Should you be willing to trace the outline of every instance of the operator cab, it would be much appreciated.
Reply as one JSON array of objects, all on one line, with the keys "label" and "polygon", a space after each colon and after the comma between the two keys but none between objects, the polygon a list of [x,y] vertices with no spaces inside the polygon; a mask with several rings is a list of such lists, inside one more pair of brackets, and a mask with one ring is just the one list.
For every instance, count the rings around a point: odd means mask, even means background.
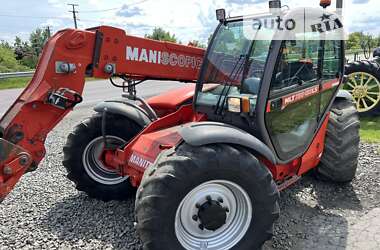
[{"label": "operator cab", "polygon": [[220,22],[209,44],[202,67],[194,98],[194,106],[196,111],[207,115],[209,120],[230,124],[240,128],[252,134],[261,140],[276,152],[279,162],[287,162],[301,155],[306,151],[315,135],[325,118],[342,81],[344,60],[344,44],[342,34],[342,24],[338,16],[321,8],[299,8],[292,10],[285,10],[281,8],[258,16],[223,18],[223,11],[217,10],[217,16]]}]

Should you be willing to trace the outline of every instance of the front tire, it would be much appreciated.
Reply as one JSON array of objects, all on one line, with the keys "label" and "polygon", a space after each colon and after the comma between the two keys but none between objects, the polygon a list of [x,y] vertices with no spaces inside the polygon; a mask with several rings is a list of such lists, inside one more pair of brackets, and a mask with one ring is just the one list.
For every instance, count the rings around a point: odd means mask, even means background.
[{"label": "front tire", "polygon": [[176,149],[167,150],[160,155],[155,164],[147,169],[137,193],[135,209],[137,225],[137,230],[143,243],[143,249],[148,250],[206,249],[210,250],[243,249],[251,250],[260,248],[262,244],[272,236],[273,223],[279,217],[279,208],[278,204],[279,194],[270,171],[250,153],[246,149],[223,144],[195,147],[183,144]]},{"label": "front tire", "polygon": [[[63,149],[64,155],[63,164],[68,173],[67,177],[75,184],[77,190],[85,192],[90,197],[105,201],[116,200],[125,200],[135,193],[135,189],[130,183],[127,176],[120,176],[111,169],[107,168],[99,158],[103,150],[104,142],[102,135],[102,114],[97,114],[77,125],[72,133],[69,134],[66,144]],[[141,129],[135,122],[124,117],[109,114],[107,117],[106,128],[107,142],[115,146],[122,146],[131,140]]]}]

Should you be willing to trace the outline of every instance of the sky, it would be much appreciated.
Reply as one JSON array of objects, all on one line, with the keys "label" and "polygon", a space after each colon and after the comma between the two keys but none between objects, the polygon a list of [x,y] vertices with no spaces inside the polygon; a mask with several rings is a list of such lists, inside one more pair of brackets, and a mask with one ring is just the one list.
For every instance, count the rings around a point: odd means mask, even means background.
[{"label": "sky", "polygon": [[[49,26],[53,32],[69,27],[73,27],[71,8],[68,3],[78,4],[77,10],[79,19],[78,24],[79,28],[87,28],[102,25],[109,25],[124,29],[128,34],[140,36],[151,32],[154,27],[161,27],[175,34],[178,39],[183,43],[193,40],[198,40],[205,43],[217,24],[214,11],[219,8],[225,8],[228,15],[233,16],[266,12],[268,8],[268,0],[0,0],[0,40],[13,41],[15,36],[19,36],[24,40],[28,39],[30,32],[39,27],[43,28]],[[379,0],[344,0],[344,13],[346,28],[350,32],[361,31],[375,35],[380,35],[380,7]],[[282,5],[287,5],[291,8],[306,6],[319,7],[319,0],[282,0]],[[335,6],[335,0],[332,5]]]}]

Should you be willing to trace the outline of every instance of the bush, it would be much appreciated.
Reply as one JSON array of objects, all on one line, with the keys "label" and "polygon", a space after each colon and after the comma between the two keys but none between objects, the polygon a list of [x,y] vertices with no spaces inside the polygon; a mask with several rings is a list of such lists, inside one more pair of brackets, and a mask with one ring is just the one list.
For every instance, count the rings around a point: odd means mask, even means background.
[{"label": "bush", "polygon": [[31,69],[27,67],[20,64],[20,62],[16,60],[13,50],[5,46],[1,45],[0,46],[0,73],[14,72],[21,71],[27,71]]}]

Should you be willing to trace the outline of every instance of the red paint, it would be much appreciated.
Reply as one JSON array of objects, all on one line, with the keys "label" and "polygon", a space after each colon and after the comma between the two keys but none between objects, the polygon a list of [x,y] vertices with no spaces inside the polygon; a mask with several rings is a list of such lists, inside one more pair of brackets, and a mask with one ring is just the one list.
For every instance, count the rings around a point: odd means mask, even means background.
[{"label": "red paint", "polygon": [[[138,78],[142,79],[149,78],[190,81],[195,81],[198,77],[198,73],[204,54],[204,49],[176,44],[168,42],[154,40],[127,35],[124,30],[119,29],[107,26],[102,26],[96,29],[103,33],[102,53],[100,57],[99,66],[94,72],[94,77],[106,78],[110,77],[102,71],[107,63],[112,63],[116,64],[116,71],[130,76],[134,78]],[[127,56],[127,46],[133,49],[138,48],[138,60],[126,60]],[[150,60],[150,52],[155,53],[161,52],[161,56],[160,63],[156,56],[156,63]],[[148,62],[146,62],[144,56],[140,56],[143,49],[147,52]],[[188,59],[193,57],[197,64],[188,64],[187,60],[194,62]],[[166,62],[164,59],[165,55],[172,56]],[[187,61],[182,61],[183,57]],[[182,59],[179,59],[180,55]]]},{"label": "red paint", "polygon": [[[0,175],[0,200],[4,198],[14,187],[18,181],[20,177],[24,174],[27,169],[26,166],[29,166],[31,163],[31,156],[26,153],[21,153],[17,147],[10,148],[6,148],[7,145],[1,144],[5,147],[2,148],[9,151],[7,155],[8,162],[1,167],[1,171],[2,175]],[[22,166],[21,162],[22,157],[24,161]],[[0,140],[0,144],[2,143]]]},{"label": "red paint", "polygon": [[338,86],[340,82],[339,79],[334,79],[323,83],[321,87],[321,92],[325,91]]},{"label": "red paint", "polygon": [[270,113],[271,111],[271,102],[268,102],[266,108],[266,113]]},{"label": "red paint", "polygon": [[278,164],[276,165],[272,163],[266,159],[259,157],[260,160],[268,167],[272,174],[275,181],[282,181],[291,176],[296,175],[297,171],[300,166],[301,160],[300,158],[294,160],[286,164]]},{"label": "red paint", "polygon": [[147,101],[152,108],[157,112],[160,117],[164,116],[177,110],[180,105],[186,102],[191,102],[192,99],[195,91],[195,85],[189,83],[189,85],[181,88],[166,92],[160,95],[149,98]]},{"label": "red paint", "polygon": [[174,112],[153,122],[143,130],[123,149],[117,151],[114,157],[107,158],[107,165],[111,165],[115,168],[120,166],[120,172],[131,177],[131,182],[138,186],[141,181],[142,175],[146,169],[136,164],[130,164],[131,156],[135,154],[147,161],[154,162],[159,153],[168,148],[175,146],[183,140],[178,133],[179,130],[183,124],[205,120],[205,115],[193,113],[192,105],[184,105]]}]

